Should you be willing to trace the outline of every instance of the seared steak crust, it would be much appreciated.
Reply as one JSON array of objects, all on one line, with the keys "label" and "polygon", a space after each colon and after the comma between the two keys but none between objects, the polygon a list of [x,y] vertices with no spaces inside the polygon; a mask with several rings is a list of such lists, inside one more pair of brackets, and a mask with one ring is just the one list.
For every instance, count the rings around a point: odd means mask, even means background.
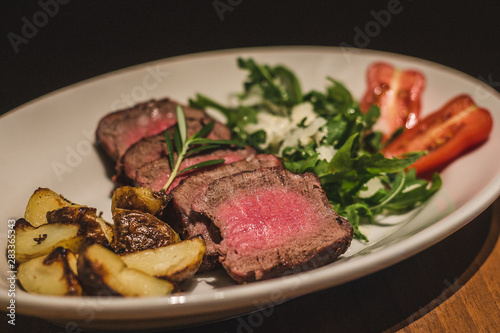
[{"label": "seared steak crust", "polygon": [[[96,130],[96,137],[99,144],[113,160],[117,161],[131,145],[143,138],[160,133],[176,123],[176,107],[180,104],[167,98],[160,100],[152,100],[148,102],[138,104],[130,108],[117,111],[110,113],[101,119]],[[204,111],[184,106],[183,107],[186,118],[197,119],[207,119],[209,118]]]}]

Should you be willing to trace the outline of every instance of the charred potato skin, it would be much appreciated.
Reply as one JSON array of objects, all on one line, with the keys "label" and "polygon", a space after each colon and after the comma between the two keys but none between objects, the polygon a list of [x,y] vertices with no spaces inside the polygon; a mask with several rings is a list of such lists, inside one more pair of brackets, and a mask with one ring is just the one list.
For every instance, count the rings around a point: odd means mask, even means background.
[{"label": "charred potato skin", "polygon": [[78,207],[75,206],[71,207],[64,207],[47,213],[47,219],[48,223],[80,223],[85,229],[86,238],[92,242],[97,243],[109,248],[112,240],[112,227],[104,222],[99,222],[97,212],[95,208],[93,208],[82,206]]},{"label": "charred potato skin", "polygon": [[[171,293],[175,286],[169,282],[161,280],[138,270],[128,268],[118,255],[98,244],[88,244],[80,253],[77,264],[78,272],[83,290],[87,295],[94,296],[163,296]],[[130,280],[130,275],[135,279],[132,283]],[[125,274],[125,280],[122,279]],[[144,289],[148,289],[145,293]]]},{"label": "charred potato skin", "polygon": [[150,214],[134,210],[116,209],[113,216],[115,237],[112,244],[112,247],[116,253],[130,253],[148,249],[152,249],[180,242],[180,237],[169,225]]},{"label": "charred potato skin", "polygon": [[22,287],[27,291],[31,293],[53,295],[76,296],[82,295],[82,289],[78,280],[76,270],[76,256],[70,251],[62,247],[58,247],[45,257],[34,258],[27,262],[21,264],[18,268],[18,278]]},{"label": "charred potato skin", "polygon": [[166,221],[166,217],[165,210],[171,200],[172,196],[162,191],[159,192],[155,192],[148,188],[138,187],[124,186],[116,189],[113,194],[112,201],[112,212],[114,213],[116,209],[124,209],[141,211],[156,216],[161,220]]},{"label": "charred potato skin", "polygon": [[53,251],[44,259],[43,264],[47,265],[51,265],[55,262],[61,262],[63,266],[64,270],[64,276],[66,280],[68,287],[68,291],[67,295],[82,295],[82,290],[79,281],[77,277],[77,269],[76,265],[77,261],[77,257],[69,250],[61,247],[58,247]]},{"label": "charred potato skin", "polygon": [[86,252],[90,245],[89,244],[83,248],[79,255],[77,263],[77,269],[81,285],[86,295],[101,296],[122,296],[122,294],[110,287],[106,280],[108,273],[99,262],[97,262],[88,257]]}]

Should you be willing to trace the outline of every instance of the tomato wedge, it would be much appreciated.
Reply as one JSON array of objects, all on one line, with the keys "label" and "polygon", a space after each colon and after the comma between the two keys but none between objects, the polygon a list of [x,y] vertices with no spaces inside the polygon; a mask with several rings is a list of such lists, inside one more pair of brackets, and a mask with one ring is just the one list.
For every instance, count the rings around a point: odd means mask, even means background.
[{"label": "tomato wedge", "polygon": [[451,100],[438,110],[420,120],[417,126],[405,131],[385,148],[383,152],[386,157],[395,157],[403,153],[414,151],[425,151],[429,152],[411,166],[420,174],[436,170],[446,165],[464,152],[487,139],[493,127],[493,120],[488,110],[476,106],[472,98],[467,95],[459,95]]},{"label": "tomato wedge", "polygon": [[371,65],[367,71],[367,89],[363,97],[360,105],[361,111],[367,112],[372,104],[380,106],[381,116],[374,128],[383,132],[383,137],[386,141],[398,128],[403,127],[409,129],[415,126],[419,118],[421,107],[421,96],[425,87],[425,77],[419,72],[415,70],[406,70],[402,71],[389,64],[381,62],[378,62]]}]

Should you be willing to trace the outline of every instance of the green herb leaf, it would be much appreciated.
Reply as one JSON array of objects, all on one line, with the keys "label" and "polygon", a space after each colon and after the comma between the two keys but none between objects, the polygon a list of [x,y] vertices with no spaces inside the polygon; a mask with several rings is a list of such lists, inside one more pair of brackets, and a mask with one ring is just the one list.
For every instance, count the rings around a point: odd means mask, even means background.
[{"label": "green herb leaf", "polygon": [[184,112],[181,106],[177,105],[176,111],[177,121],[178,126],[177,127],[179,130],[180,135],[181,143],[183,146],[186,142],[187,138],[187,125]]},{"label": "green herb leaf", "polygon": [[200,132],[194,133],[196,134],[191,137],[193,138],[199,138],[197,137],[203,138],[209,134],[213,129],[214,128],[215,122],[212,121],[202,127],[203,128],[198,131]]},{"label": "green herb leaf", "polygon": [[426,201],[436,193],[442,187],[442,181],[440,176],[436,172],[433,176],[430,182],[417,178],[413,169],[408,172],[404,188],[399,195],[386,204],[383,208],[388,211],[398,212],[407,211],[409,207],[413,208],[421,204]]},{"label": "green herb leaf", "polygon": [[222,164],[226,161],[223,159],[216,159],[214,160],[210,160],[204,161],[188,167],[178,172],[178,174],[179,174],[203,167],[215,165],[220,164]]},{"label": "green herb leaf", "polygon": [[170,168],[173,169],[174,167],[174,150],[172,144],[172,143],[169,132],[167,131],[166,130],[164,134],[165,136],[165,140],[167,149],[167,153],[169,161]]},{"label": "green herb leaf", "polygon": [[238,66],[242,69],[250,71],[244,84],[245,92],[240,95],[243,100],[255,95],[261,96],[261,103],[260,107],[271,113],[285,116],[289,115],[291,107],[302,102],[303,98],[300,83],[293,72],[287,68],[280,65],[273,67],[258,64],[252,59],[246,59],[238,58]]},{"label": "green herb leaf", "polygon": [[358,136],[357,132],[351,136],[347,141],[337,152],[332,159],[329,164],[329,172],[334,173],[352,169],[354,161],[355,160],[351,157],[352,153],[351,153],[354,142]]},{"label": "green herb leaf", "polygon": [[381,208],[386,205],[400,193],[401,193],[403,189],[405,184],[406,176],[404,172],[400,172],[396,178],[397,180],[394,185],[391,191],[387,194],[385,198],[382,198],[382,202],[379,204],[370,208],[373,212]]},{"label": "green herb leaf", "polygon": [[287,100],[289,105],[295,105],[301,103],[303,98],[302,96],[302,92],[300,83],[293,72],[283,66],[279,66],[274,67],[273,74],[274,78],[279,82],[282,87],[282,94],[287,95]]},{"label": "green herb leaf", "polygon": [[204,138],[200,138],[196,137],[189,140],[191,144],[197,144],[195,145],[202,144],[209,144],[228,145],[235,145],[235,141],[231,140],[215,140]]},{"label": "green herb leaf", "polygon": [[343,211],[346,217],[350,223],[353,228],[355,238],[365,241],[368,241],[368,238],[364,234],[360,232],[359,227],[361,223],[361,219],[366,219],[369,223],[373,221],[374,217],[369,207],[362,203],[355,203],[357,204],[348,205],[343,209],[339,207],[337,211],[338,213]]},{"label": "green herb leaf", "polygon": [[[183,160],[188,154],[214,148],[223,145],[232,145],[236,142],[229,140],[212,140],[204,138],[204,136],[208,135],[213,128],[213,123],[209,123],[189,138],[186,138],[187,132],[187,126],[184,113],[182,107],[178,106],[176,111],[177,113],[177,124],[174,131],[174,143],[176,147],[178,155],[177,160],[174,165],[173,156],[173,147],[169,135],[165,133],[165,137],[167,146],[167,151],[169,154],[169,162],[172,170],[169,179],[162,189],[164,192],[168,189],[177,175],[184,172],[205,166],[223,163],[225,160],[212,160],[199,163],[179,171],[180,166]],[[206,145],[193,148],[190,147],[193,145]]]},{"label": "green herb leaf", "polygon": [[382,153],[370,154],[366,154],[361,156],[353,162],[353,167],[357,169],[365,169],[369,172],[373,174],[384,173],[396,173],[401,171],[415,163],[419,158],[425,154],[425,152],[414,152],[403,155],[398,158],[394,158],[390,159],[386,158]]},{"label": "green herb leaf", "polygon": [[204,145],[194,148],[190,149],[187,153],[186,156],[193,155],[206,150],[211,150],[219,147],[219,145],[213,144],[214,145],[206,144],[208,145]]},{"label": "green herb leaf", "polygon": [[182,140],[182,139],[179,128],[177,125],[174,130],[174,142],[176,150],[179,154],[182,150],[182,148],[185,144]]},{"label": "green herb leaf", "polygon": [[195,99],[190,99],[190,106],[202,109],[211,108],[221,112],[226,118],[226,124],[231,130],[231,135],[232,139],[243,145],[248,144],[255,146],[254,143],[261,140],[262,135],[255,136],[254,133],[250,134],[244,131],[244,127],[248,124],[253,123],[257,123],[257,118],[258,110],[250,106],[239,106],[235,108],[228,108],[201,94],[197,94]]}]

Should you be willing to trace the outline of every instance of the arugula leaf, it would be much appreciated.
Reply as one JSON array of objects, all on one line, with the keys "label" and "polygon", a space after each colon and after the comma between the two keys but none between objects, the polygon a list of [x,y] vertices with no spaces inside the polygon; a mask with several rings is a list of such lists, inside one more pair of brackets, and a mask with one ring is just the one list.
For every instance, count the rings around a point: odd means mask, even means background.
[{"label": "arugula leaf", "polygon": [[350,223],[353,228],[354,232],[354,237],[367,242],[368,238],[364,234],[360,232],[359,227],[361,223],[361,219],[367,220],[369,223],[373,223],[374,217],[372,212],[366,204],[359,203],[349,205],[344,208],[338,207],[336,209],[337,212],[343,212],[347,219]]},{"label": "arugula leaf", "polygon": [[405,186],[406,175],[404,171],[403,171],[396,175],[395,181],[390,191],[383,197],[378,200],[382,201],[377,205],[369,208],[373,211],[376,211],[380,209],[386,205],[390,202],[400,193],[401,193]]},{"label": "arugula leaf", "polygon": [[284,115],[289,115],[289,110],[292,106],[302,102],[302,93],[300,84],[293,72],[283,66],[272,67],[265,65],[259,65],[252,59],[246,59],[238,58],[238,65],[241,69],[245,69],[249,71],[248,77],[244,84],[245,89],[245,93],[241,95],[241,99],[246,99],[254,93],[261,94],[264,107],[266,105],[265,101],[268,101],[272,104],[267,104],[267,109],[273,113]]},{"label": "arugula leaf", "polygon": [[345,133],[348,126],[347,122],[343,119],[341,115],[337,115],[329,120],[324,126],[323,130],[325,134],[324,143],[331,145],[337,148],[341,146],[345,141],[343,138]]},{"label": "arugula leaf", "polygon": [[285,67],[277,65],[272,71],[274,73],[272,74],[276,81],[282,86],[282,90],[286,95],[289,107],[297,104],[301,103],[303,99],[301,86],[299,81],[296,77],[294,73]]},{"label": "arugula leaf", "polygon": [[385,205],[384,205],[383,209],[394,212],[401,212],[406,211],[419,205],[426,201],[438,191],[442,185],[441,177],[436,173],[434,174],[430,183],[424,180],[416,178],[415,171],[416,170],[412,169],[407,173],[407,179],[405,183],[405,186],[399,196],[395,198]]},{"label": "arugula leaf", "polygon": [[351,170],[353,166],[354,160],[351,154],[354,141],[357,138],[358,134],[353,134],[342,147],[340,147],[330,162],[328,171],[331,173],[341,172],[342,171]]},{"label": "arugula leaf", "polygon": [[314,150],[311,144],[302,150],[298,150],[294,148],[290,147],[284,149],[283,154],[282,160],[285,168],[292,172],[297,173],[302,173],[310,171],[314,168],[317,163],[319,158],[319,154],[314,151]]},{"label": "arugula leaf", "polygon": [[327,78],[330,84],[326,89],[326,93],[322,93],[314,90],[308,93],[304,97],[304,101],[308,101],[312,103],[318,114],[328,119],[339,114],[350,114],[354,110],[359,108],[358,104],[354,99],[351,94],[342,83],[330,77]]},{"label": "arugula leaf", "polygon": [[[338,213],[345,214],[354,225],[360,221],[356,213],[361,214],[366,218],[376,212],[387,211],[398,212],[407,211],[430,198],[441,186],[441,180],[437,174],[430,183],[415,177],[415,170],[403,171],[425,153],[417,152],[406,154],[404,158],[398,159],[387,159],[380,153],[371,154],[354,150],[357,134],[353,134],[348,140],[337,152],[328,164],[319,164],[315,171],[319,175],[324,189],[330,201],[339,204]],[[366,183],[373,178],[379,178],[384,180],[385,188],[379,190],[371,197],[364,199],[359,196]],[[365,238],[361,237],[358,228],[356,237]],[[369,209],[373,213],[367,214],[365,209]]]}]

